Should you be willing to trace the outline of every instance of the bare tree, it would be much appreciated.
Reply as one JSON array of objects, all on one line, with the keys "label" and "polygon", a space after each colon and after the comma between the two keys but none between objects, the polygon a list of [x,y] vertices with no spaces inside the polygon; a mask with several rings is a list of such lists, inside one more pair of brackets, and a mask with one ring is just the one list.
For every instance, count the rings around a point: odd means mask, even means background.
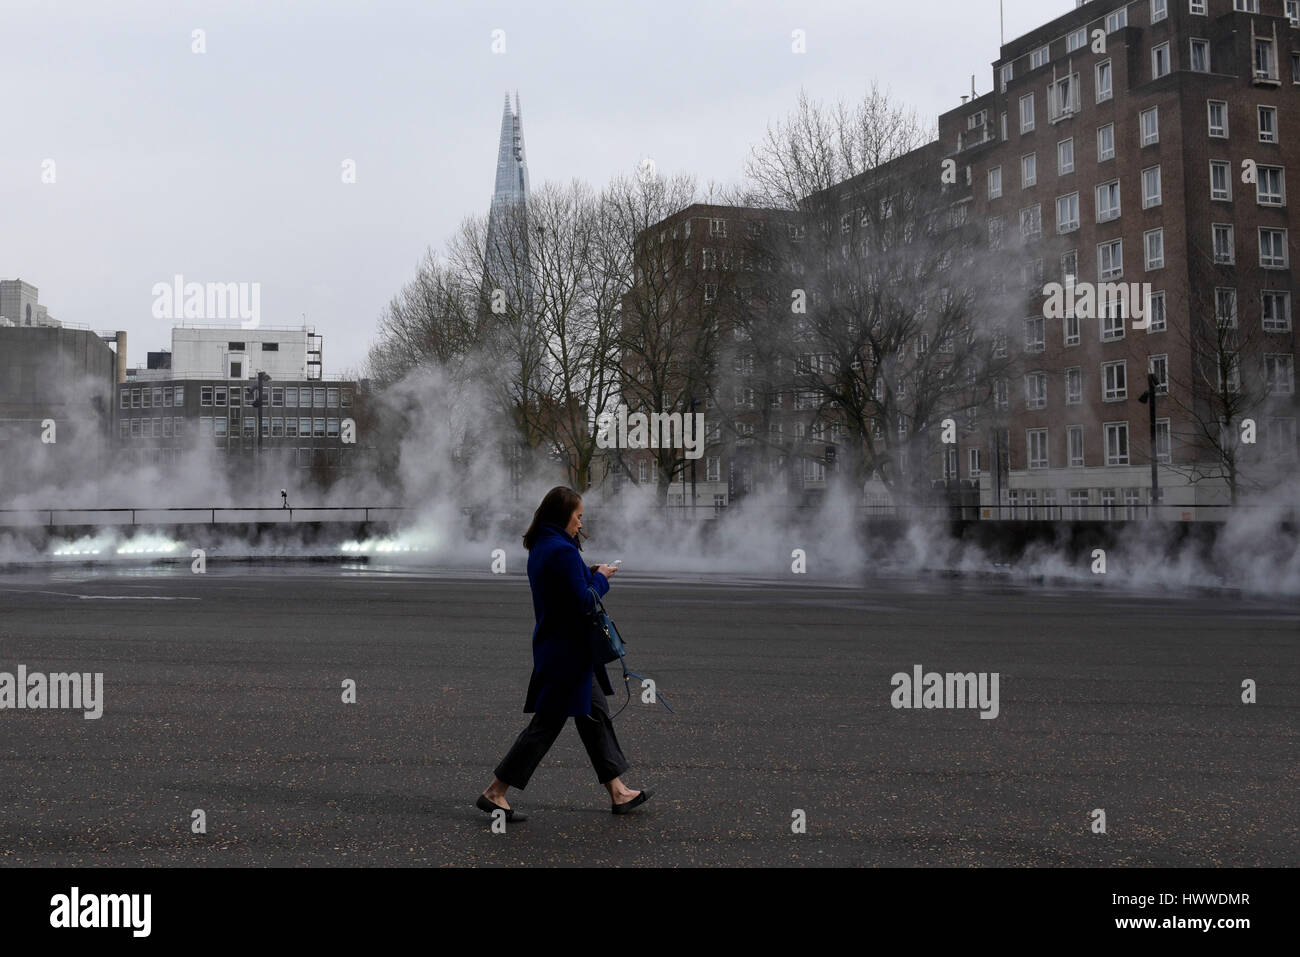
[{"label": "bare tree", "polygon": [[[777,297],[790,319],[777,339],[785,353],[796,411],[805,414],[804,436],[821,437],[830,426],[836,470],[858,489],[874,474],[897,496],[920,489],[939,425],[988,400],[994,379],[1002,366],[986,316],[993,291],[984,288],[990,255],[966,220],[959,187],[944,182],[941,150],[911,114],[875,88],[852,110],[841,104],[827,109],[802,97],[795,112],[755,149],[748,170],[754,203],[782,208],[781,228],[769,230],[752,254],[783,265],[790,286]],[[773,323],[763,309],[749,321],[755,351],[772,341]],[[802,455],[827,461],[826,446],[804,444]]]}]

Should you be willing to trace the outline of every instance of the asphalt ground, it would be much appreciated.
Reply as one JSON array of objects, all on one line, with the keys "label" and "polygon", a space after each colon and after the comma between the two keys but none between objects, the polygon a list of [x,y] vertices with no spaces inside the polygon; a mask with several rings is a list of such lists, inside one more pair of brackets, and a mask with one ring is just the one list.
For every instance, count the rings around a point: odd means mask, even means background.
[{"label": "asphalt ground", "polygon": [[[203,576],[183,564],[126,570],[66,568],[0,573],[0,672],[104,672],[103,717],[92,721],[71,710],[0,710],[0,863],[7,865],[401,866],[512,865],[1295,866],[1300,860],[1295,800],[1300,782],[1300,602],[1221,595],[1157,594],[935,578],[830,584],[796,575],[774,580],[618,575],[605,605],[629,640],[629,666],[654,678],[676,714],[636,696],[614,723],[632,767],[625,781],[657,792],[637,813],[613,816],[570,721],[526,790],[509,796],[530,818],[497,834],[472,803],[528,717],[521,711],[530,669],[531,606],[525,577],[464,571],[297,564],[210,565]],[[926,671],[999,673],[999,714],[982,720],[977,709],[894,709],[890,676],[919,664]],[[1257,682],[1258,704],[1241,703],[1244,679]],[[205,812],[206,834],[191,831],[194,810]],[[356,702],[342,702],[346,679],[356,682]],[[1094,833],[1094,809],[1105,811],[1105,833]]]}]

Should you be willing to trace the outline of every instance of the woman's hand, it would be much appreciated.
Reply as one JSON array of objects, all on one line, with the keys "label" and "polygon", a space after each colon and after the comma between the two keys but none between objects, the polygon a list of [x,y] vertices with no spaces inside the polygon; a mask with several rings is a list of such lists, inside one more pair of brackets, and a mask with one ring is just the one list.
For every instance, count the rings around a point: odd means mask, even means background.
[{"label": "woman's hand", "polygon": [[591,567],[592,573],[599,573],[603,575],[608,579],[612,577],[619,569],[615,566],[604,564],[599,564]]}]

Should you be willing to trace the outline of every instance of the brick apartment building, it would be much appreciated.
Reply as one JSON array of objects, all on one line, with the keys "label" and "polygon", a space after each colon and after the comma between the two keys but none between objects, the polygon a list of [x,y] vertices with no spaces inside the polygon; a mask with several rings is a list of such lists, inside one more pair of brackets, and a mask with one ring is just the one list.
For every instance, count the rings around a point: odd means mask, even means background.
[{"label": "brick apartment building", "polygon": [[[1154,453],[1166,517],[1213,518],[1229,500],[1224,465],[1275,481],[1296,459],[1294,282],[1297,233],[1290,225],[1286,170],[1296,168],[1300,133],[1289,126],[1300,113],[1300,2],[1284,0],[1094,0],[1003,46],[993,66],[993,90],[939,117],[939,138],[899,162],[956,165],[957,182],[943,193],[966,242],[1000,258],[992,288],[979,290],[1002,310],[989,367],[1002,363],[989,399],[968,412],[956,446],[926,435],[928,482],[913,473],[911,483],[978,490],[982,517],[1121,518],[1146,514]],[[679,273],[685,297],[697,302],[700,324],[718,330],[708,382],[691,390],[711,393],[710,443],[695,501],[720,505],[770,478],[813,492],[821,486],[847,434],[835,403],[810,403],[796,383],[823,355],[799,355],[797,346],[767,360],[729,319],[764,297],[788,318],[787,289],[800,283],[801,264],[754,256],[755,236],[790,227],[787,213],[749,208],[692,206],[652,227],[641,239]],[[1052,282],[1075,294],[1090,284],[1103,294],[1097,309],[1060,317],[1045,307],[1044,287]],[[1102,283],[1149,284],[1148,329],[1135,328],[1134,309]],[[836,188],[847,196],[866,194],[893,175],[883,167]],[[1152,446],[1145,394],[1149,373],[1156,377],[1156,443]],[[680,474],[668,501],[691,500]],[[924,357],[928,336],[915,335],[908,354]],[[869,429],[876,439],[896,427],[892,416]],[[633,480],[655,480],[642,455]]]},{"label": "brick apartment building", "polygon": [[[988,242],[1004,244],[1021,270],[1006,281],[1023,283],[1029,294],[1023,322],[1010,322],[1007,336],[1021,373],[995,399],[992,434],[968,438],[955,465],[962,477],[984,478],[984,504],[1016,504],[1021,516],[1131,516],[1149,500],[1151,449],[1146,407],[1138,402],[1150,371],[1159,377],[1156,455],[1164,503],[1186,517],[1200,517],[1198,506],[1228,502],[1222,480],[1188,485],[1187,468],[1196,461],[1216,464],[1232,443],[1209,448],[1203,438],[1216,415],[1232,406],[1215,400],[1213,334],[1193,334],[1196,321],[1215,312],[1239,331],[1223,337],[1226,348],[1238,344],[1235,375],[1259,393],[1259,402],[1239,403],[1240,417],[1257,420],[1258,448],[1240,447],[1242,462],[1295,457],[1293,277],[1298,235],[1290,226],[1286,176],[1300,157],[1300,131],[1287,128],[1300,113],[1300,5],[1290,0],[1095,0],[1004,46],[994,66],[994,91],[940,117],[940,140],[947,154],[970,169],[972,219],[988,223]],[[1122,307],[1065,320],[1044,318],[1042,284],[1073,281],[1150,283],[1153,296],[1149,330],[1137,331]],[[1258,183],[1242,183],[1243,161],[1258,165]]]}]

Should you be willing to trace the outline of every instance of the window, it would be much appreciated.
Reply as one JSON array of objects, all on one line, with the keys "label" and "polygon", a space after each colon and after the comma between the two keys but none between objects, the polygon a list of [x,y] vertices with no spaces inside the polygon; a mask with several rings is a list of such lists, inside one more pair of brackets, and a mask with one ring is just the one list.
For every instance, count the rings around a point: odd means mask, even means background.
[{"label": "window", "polygon": [[345,387],[341,389],[341,404],[342,408],[351,408],[353,394],[351,389]]},{"label": "window", "polygon": [[1234,0],[1234,10],[1241,12],[1255,13],[1259,13],[1258,4],[1258,0]]},{"label": "window", "polygon": [[295,417],[289,417],[285,419],[285,437],[294,438],[298,438],[298,419]]},{"label": "window", "polygon": [[1217,358],[1219,392],[1234,393],[1240,392],[1240,365],[1239,356],[1234,352],[1221,352]]},{"label": "window", "polygon": [[1125,326],[1126,312],[1123,299],[1114,299],[1099,304],[1100,320],[1100,336],[1102,341],[1112,341],[1123,339],[1125,335]]},{"label": "window", "polygon": [[1008,381],[1004,379],[995,380],[994,397],[995,408],[999,410],[1007,410],[1009,407],[1009,398]]},{"label": "window", "polygon": [[[1084,468],[1084,428],[1080,425],[1072,425],[1067,427],[1069,467],[1074,468]],[[1083,499],[1086,505],[1086,492]]]},{"label": "window", "polygon": [[1228,138],[1229,134],[1228,126],[1227,103],[1223,101],[1209,100],[1208,105],[1209,136],[1215,138]]},{"label": "window", "polygon": [[262,351],[265,352],[279,351],[279,342],[262,342],[261,347]]},{"label": "window", "polygon": [[1286,17],[1288,18],[1292,27],[1300,28],[1300,0],[1285,0],[1284,8]]},{"label": "window", "polygon": [[1214,261],[1219,264],[1233,264],[1235,260],[1235,244],[1233,226],[1229,224],[1213,224],[1212,229],[1213,239]]},{"label": "window", "polygon": [[1049,118],[1055,122],[1079,112],[1079,74],[1073,74],[1060,78],[1048,86]]},{"label": "window", "polygon": [[1171,435],[1169,419],[1157,419],[1155,436],[1156,442],[1156,461],[1160,464],[1169,464],[1171,460]]},{"label": "window", "polygon": [[1279,459],[1292,460],[1297,455],[1296,436],[1297,432],[1296,428],[1297,423],[1295,418],[1270,418],[1266,432],[1267,448],[1270,455]]},{"label": "window", "polygon": [[330,408],[339,408],[339,391],[338,387],[327,387],[327,406]]},{"label": "window", "polygon": [[1111,60],[1107,59],[1097,64],[1095,69],[1096,81],[1096,102],[1100,103],[1113,98],[1113,77]]},{"label": "window", "polygon": [[1155,46],[1152,50],[1152,79],[1158,79],[1168,74],[1171,70],[1170,45],[1168,40]]},{"label": "window", "polygon": [[1064,341],[1065,346],[1076,346],[1080,344],[1080,321],[1077,313],[1072,312],[1063,319]]},{"label": "window", "polygon": [[272,387],[271,392],[271,407],[283,407],[284,403],[284,387]]},{"label": "window", "polygon": [[1291,57],[1293,84],[1300,84],[1300,52],[1292,52]]},{"label": "window", "polygon": [[1140,112],[1141,145],[1145,147],[1159,142],[1159,123],[1158,106]]},{"label": "window", "polygon": [[119,408],[124,409],[130,409],[130,394],[131,390],[127,389],[122,389],[120,392],[120,403]]},{"label": "window", "polygon": [[1107,34],[1115,32],[1127,26],[1127,7],[1125,6],[1107,15],[1105,19],[1105,29]]},{"label": "window", "polygon": [[1211,179],[1211,199],[1215,201],[1231,201],[1231,188],[1232,180],[1230,163],[1223,161],[1211,161],[1210,165]]},{"label": "window", "polygon": [[1096,186],[1096,198],[1097,222],[1102,223],[1118,218],[1121,214],[1120,185],[1119,179]]},{"label": "window", "polygon": [[1032,51],[1030,55],[1030,69],[1033,70],[1046,65],[1049,61],[1050,57],[1050,47],[1046,45]]},{"label": "window", "polygon": [[1078,229],[1080,224],[1079,201],[1079,194],[1075,192],[1057,199],[1057,233],[1065,233]]},{"label": "window", "polygon": [[707,283],[704,286],[704,303],[710,303],[716,301],[717,297],[717,284]]},{"label": "window", "polygon": [[1217,325],[1222,328],[1235,328],[1237,324],[1237,297],[1235,288],[1227,287],[1220,287],[1215,289],[1215,312]]},{"label": "window", "polygon": [[[1104,427],[1106,446],[1106,452],[1105,465],[1110,466],[1125,466],[1129,464],[1128,422],[1106,423]],[[1111,494],[1113,502],[1113,492]]]},{"label": "window", "polygon": [[979,478],[982,472],[980,450],[979,448],[968,448],[968,477],[972,479]]},{"label": "window", "polygon": [[1065,370],[1065,381],[1066,405],[1081,405],[1083,397],[1081,367],[1072,367]]},{"label": "window", "polygon": [[326,418],[313,418],[313,435],[316,437],[325,437],[326,433]]},{"label": "window", "polygon": [[273,417],[271,420],[271,437],[284,437],[284,428],[285,422],[283,417]]},{"label": "window", "polygon": [[1058,175],[1063,175],[1074,172],[1074,141],[1072,137],[1058,143]]},{"label": "window", "polygon": [[1078,249],[1071,249],[1064,254],[1061,259],[1061,271],[1062,281],[1066,283],[1073,283],[1076,279],[1078,275]]},{"label": "window", "polygon": [[1082,27],[1067,36],[1067,54],[1080,49],[1087,45],[1087,32],[1086,28]]},{"label": "window", "polygon": [[159,387],[155,387],[151,389],[152,395],[152,406],[155,408],[163,407],[162,394],[163,390]]},{"label": "window", "polygon": [[1041,410],[1047,407],[1047,372],[1036,372],[1025,375],[1026,407],[1031,410]]},{"label": "window", "polygon": [[213,405],[213,387],[210,386],[200,387],[200,406],[209,407]]},{"label": "window", "polygon": [[1125,400],[1127,396],[1126,360],[1102,363],[1103,389],[1103,400],[1109,402]]},{"label": "window", "polygon": [[142,408],[152,408],[151,399],[152,390],[148,388],[141,389],[142,404]]},{"label": "window", "polygon": [[299,437],[311,437],[312,433],[312,418],[308,417],[299,417]]},{"label": "window", "polygon": [[1031,153],[1021,158],[1021,189],[1036,185],[1037,178],[1036,173],[1036,153]]},{"label": "window", "polygon": [[1257,184],[1257,204],[1262,205],[1274,205],[1281,206],[1285,205],[1285,186],[1284,169],[1280,167],[1272,167],[1260,166],[1257,171],[1258,175]]},{"label": "window", "polygon": [[1190,44],[1191,55],[1190,60],[1191,70],[1195,72],[1210,73],[1210,44],[1208,40],[1202,39],[1191,39]]},{"label": "window", "polygon": [[1115,240],[1098,245],[1098,271],[1099,279],[1103,281],[1123,277],[1123,267],[1122,240]]},{"label": "window", "polygon": [[216,417],[213,421],[214,437],[219,438],[223,438],[227,436],[228,432],[228,420],[224,417]]},{"label": "window", "polygon": [[1258,111],[1259,141],[1269,143],[1276,143],[1278,139],[1277,109],[1273,107],[1259,106]]},{"label": "window", "polygon": [[1030,93],[1020,97],[1020,131],[1022,134],[1032,131],[1035,127],[1035,119],[1034,94]]},{"label": "window", "polygon": [[1098,163],[1113,159],[1115,155],[1115,147],[1114,128],[1113,124],[1108,124],[1099,128],[1097,132],[1098,147]]},{"label": "window", "polygon": [[1148,333],[1161,332],[1166,331],[1166,297],[1164,291],[1152,293],[1149,302]]},{"label": "window", "polygon": [[709,232],[710,236],[723,237],[727,237],[727,220],[723,219],[710,219],[710,228]]},{"label": "window", "polygon": [[1262,302],[1261,315],[1262,327],[1265,332],[1287,332],[1291,329],[1290,306],[1290,295],[1286,292],[1266,291],[1262,294]]},{"label": "window", "polygon": [[1041,236],[1042,229],[1041,214],[1041,203],[1036,205],[1020,210],[1020,220],[1022,236],[1026,239],[1035,239]]},{"label": "window", "polygon": [[1150,0],[1150,18],[1151,24],[1165,19],[1168,15],[1167,0]]},{"label": "window", "polygon": [[230,367],[229,378],[234,379],[243,379],[243,365],[241,361],[232,361],[230,363]]},{"label": "window", "polygon": [[1028,459],[1028,468],[1033,469],[1045,469],[1049,467],[1048,441],[1048,429],[1034,429],[1027,432],[1029,450]]},{"label": "window", "polygon": [[184,386],[178,386],[174,388],[174,406],[179,407],[184,405]]},{"label": "window", "polygon": [[1001,67],[1000,76],[1000,92],[1005,93],[1008,85],[1014,74],[1013,64],[1007,63]]},{"label": "window", "polygon": [[1261,227],[1259,231],[1260,243],[1260,266],[1267,268],[1286,268],[1288,263],[1287,248],[1287,229],[1265,228]]},{"label": "window", "polygon": [[1163,268],[1165,264],[1164,251],[1164,242],[1163,227],[1145,232],[1144,237],[1146,268],[1149,271]]},{"label": "window", "polygon": [[1001,166],[990,168],[988,174],[988,199],[994,199],[1001,197],[1002,193],[1002,185]]},{"label": "window", "polygon": [[1161,186],[1161,166],[1156,166],[1143,170],[1142,175],[1143,199],[1143,209],[1161,205],[1162,201]]},{"label": "window", "polygon": [[1000,114],[1000,120],[1001,138],[1004,142],[1008,140],[1008,115],[1006,111],[1002,111]]},{"label": "window", "polygon": [[1196,15],[1207,15],[1207,0],[1190,0],[1190,13]]},{"label": "window", "polygon": [[988,240],[990,247],[995,249],[1001,247],[1004,225],[1002,217],[993,217],[988,222]]},{"label": "window", "polygon": [[339,436],[339,419],[335,417],[329,417],[327,420],[327,429],[326,433],[327,437],[336,438]]},{"label": "window", "polygon": [[1156,395],[1161,396],[1169,394],[1168,355],[1157,355],[1149,357],[1148,372],[1156,376]]},{"label": "window", "polygon": [[1030,353],[1036,353],[1044,351],[1045,345],[1044,335],[1045,319],[1041,316],[1026,318],[1025,323],[1025,352]]},{"label": "window", "polygon": [[1273,41],[1269,39],[1256,38],[1254,50],[1255,54],[1254,59],[1255,79],[1260,80],[1278,81],[1278,76]]}]

